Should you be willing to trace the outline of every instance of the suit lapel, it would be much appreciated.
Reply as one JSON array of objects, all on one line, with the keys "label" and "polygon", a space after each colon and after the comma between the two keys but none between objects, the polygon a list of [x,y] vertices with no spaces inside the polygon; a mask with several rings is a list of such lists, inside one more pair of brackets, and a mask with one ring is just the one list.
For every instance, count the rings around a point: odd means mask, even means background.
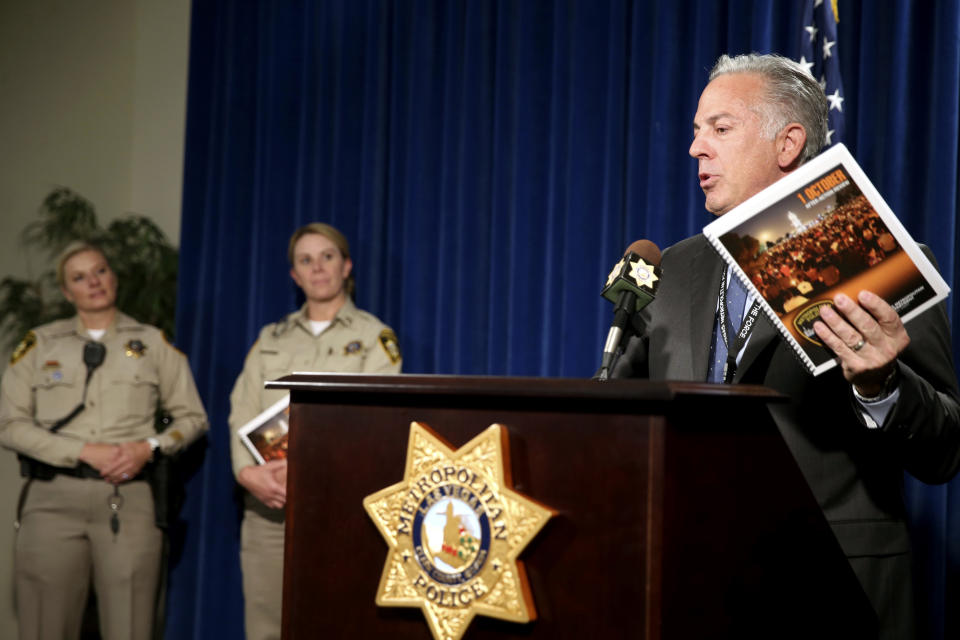
[{"label": "suit lapel", "polygon": [[749,370],[750,366],[755,362],[757,358],[778,336],[777,332],[766,315],[761,311],[760,317],[753,330],[734,377],[734,383],[739,382]]},{"label": "suit lapel", "polygon": [[[691,345],[691,379],[705,380],[708,367],[708,360],[716,317],[716,309],[719,285],[723,270],[723,261],[704,238],[702,245],[693,253],[690,268],[690,301],[689,314]],[[778,338],[778,333],[764,313],[755,326],[735,376],[734,382],[739,381],[766,348]]]},{"label": "suit lapel", "polygon": [[690,269],[690,303],[689,314],[691,345],[691,379],[706,380],[709,354],[715,321],[719,285],[723,262],[704,237],[699,236],[704,239],[699,249],[693,253]]}]

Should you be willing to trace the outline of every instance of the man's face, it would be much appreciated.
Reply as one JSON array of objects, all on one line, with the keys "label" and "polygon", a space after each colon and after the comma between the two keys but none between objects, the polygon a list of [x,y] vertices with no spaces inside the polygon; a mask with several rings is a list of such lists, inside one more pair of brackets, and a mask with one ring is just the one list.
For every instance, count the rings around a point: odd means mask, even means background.
[{"label": "man's face", "polygon": [[694,138],[689,150],[690,155],[699,161],[698,178],[706,197],[705,208],[716,215],[722,215],[782,177],[786,172],[778,166],[777,139],[766,139],[762,132],[763,121],[758,108],[762,103],[765,81],[761,76],[750,73],[731,73],[719,76],[709,83],[702,93],[694,120]]}]

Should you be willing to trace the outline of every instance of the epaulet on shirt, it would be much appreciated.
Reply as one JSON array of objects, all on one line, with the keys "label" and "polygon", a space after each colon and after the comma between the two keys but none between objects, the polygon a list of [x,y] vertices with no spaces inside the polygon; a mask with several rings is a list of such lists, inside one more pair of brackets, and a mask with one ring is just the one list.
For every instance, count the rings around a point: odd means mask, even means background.
[{"label": "epaulet on shirt", "polygon": [[382,321],[375,315],[365,310],[357,308],[356,313],[356,317],[361,320],[368,323],[382,325]]},{"label": "epaulet on shirt", "polygon": [[186,354],[177,347],[169,340],[164,331],[157,329],[163,342],[176,352],[181,355],[182,355],[186,358]]},{"label": "epaulet on shirt", "polygon": [[13,351],[10,358],[10,365],[14,365],[24,357],[38,342],[38,337],[48,340],[56,339],[73,334],[75,331],[75,320],[71,318],[52,321],[27,332],[27,333]]},{"label": "epaulet on shirt", "polygon": [[271,335],[276,338],[281,336],[287,332],[294,322],[293,319],[296,314],[296,311],[285,316],[280,320],[274,323],[273,322]]},{"label": "epaulet on shirt", "polygon": [[76,330],[76,322],[75,318],[68,318],[54,321],[41,326],[35,329],[36,333],[46,338],[53,339],[57,339],[66,336],[75,334]]}]

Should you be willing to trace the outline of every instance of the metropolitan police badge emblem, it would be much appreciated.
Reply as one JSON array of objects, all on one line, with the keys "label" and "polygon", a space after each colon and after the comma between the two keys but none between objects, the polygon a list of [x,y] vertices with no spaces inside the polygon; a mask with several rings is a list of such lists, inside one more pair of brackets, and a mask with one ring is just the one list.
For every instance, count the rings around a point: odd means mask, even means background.
[{"label": "metropolitan police badge emblem", "polygon": [[554,512],[512,490],[510,480],[507,432],[504,426],[495,423],[457,451],[422,423],[412,422],[403,481],[364,498],[364,507],[390,547],[375,600],[379,606],[422,608],[435,640],[460,640],[474,616],[480,614],[515,622],[527,622],[537,619],[524,568],[517,558]]},{"label": "metropolitan police badge emblem", "polygon": [[820,319],[820,310],[824,307],[832,307],[834,303],[830,300],[821,300],[809,305],[797,312],[793,320],[794,327],[801,337],[806,339],[817,346],[823,346],[813,327],[816,320]]}]

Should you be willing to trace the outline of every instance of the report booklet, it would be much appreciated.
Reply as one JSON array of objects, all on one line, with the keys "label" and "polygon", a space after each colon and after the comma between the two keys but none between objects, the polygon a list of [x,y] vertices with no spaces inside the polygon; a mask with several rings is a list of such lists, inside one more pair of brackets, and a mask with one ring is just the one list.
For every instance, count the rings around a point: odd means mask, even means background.
[{"label": "report booklet", "polygon": [[289,422],[289,393],[282,398],[252,420],[241,427],[238,431],[238,437],[254,457],[258,464],[263,464],[267,461],[275,459],[283,459],[287,458]]},{"label": "report booklet", "polygon": [[762,308],[806,368],[815,376],[837,365],[834,354],[818,339],[813,327],[821,308],[842,292],[855,300],[862,289],[879,295],[895,308],[905,322],[947,297],[949,287],[879,194],[844,145],[837,144],[703,228],[703,233],[751,294],[760,300]]}]

